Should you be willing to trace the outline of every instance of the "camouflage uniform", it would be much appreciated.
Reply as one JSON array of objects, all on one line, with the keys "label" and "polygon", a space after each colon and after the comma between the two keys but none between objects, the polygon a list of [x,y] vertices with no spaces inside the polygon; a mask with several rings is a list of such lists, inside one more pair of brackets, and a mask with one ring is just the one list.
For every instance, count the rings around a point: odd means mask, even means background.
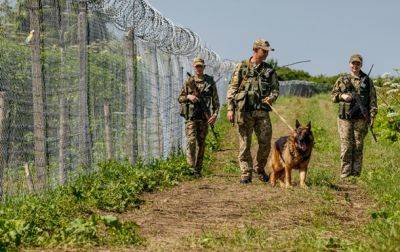
[{"label": "camouflage uniform", "polygon": [[[362,167],[363,153],[363,142],[368,130],[369,123],[362,113],[357,101],[353,98],[351,102],[347,102],[343,100],[342,95],[347,94],[353,95],[355,92],[360,98],[360,102],[369,114],[369,118],[375,118],[377,111],[377,101],[376,92],[372,80],[364,73],[360,70],[360,76],[356,76],[349,74],[345,74],[339,77],[333,88],[331,97],[334,103],[339,103],[339,109],[338,128],[341,144],[341,177],[343,178],[351,175],[358,176],[360,175]],[[354,55],[350,58],[350,62],[358,61],[362,64],[362,57],[359,55]],[[363,83],[360,82],[363,78]]]},{"label": "camouflage uniform", "polygon": [[[242,174],[242,181],[247,179],[251,181],[252,173],[253,169],[258,174],[265,174],[265,169],[271,146],[272,129],[269,114],[271,109],[268,105],[261,103],[262,98],[269,97],[270,102],[274,102],[277,98],[279,94],[279,85],[276,74],[271,65],[264,62],[258,65],[252,64],[251,58],[238,64],[233,74],[227,93],[227,97],[228,111],[235,111],[235,120],[237,124],[239,135],[239,152],[238,159]],[[251,153],[251,141],[253,130],[257,138],[258,148],[254,165]],[[271,50],[267,41],[263,40],[257,40],[254,44],[254,48],[264,44],[268,48],[265,50]]]},{"label": "camouflage uniform", "polygon": [[[208,117],[218,114],[220,106],[215,82],[212,76],[204,74],[202,77],[195,75],[188,78],[183,85],[178,101],[186,110],[180,114],[185,117],[187,144],[186,157],[187,155],[187,162],[199,175],[201,171],[205,148],[205,142],[208,131]],[[193,103],[189,101],[187,97],[189,94],[194,95],[203,100],[202,106],[200,106],[200,102]],[[194,65],[204,65],[204,61],[197,57],[194,61]]]}]

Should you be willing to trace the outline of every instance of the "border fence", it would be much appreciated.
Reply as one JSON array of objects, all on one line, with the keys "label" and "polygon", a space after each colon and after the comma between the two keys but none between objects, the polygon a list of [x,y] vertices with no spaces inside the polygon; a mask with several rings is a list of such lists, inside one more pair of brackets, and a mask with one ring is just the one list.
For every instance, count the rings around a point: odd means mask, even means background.
[{"label": "border fence", "polygon": [[187,71],[191,73],[191,60],[197,56],[203,57],[207,65],[206,72],[216,77],[221,101],[225,99],[227,82],[234,66],[233,62],[220,59],[217,53],[204,46],[198,35],[189,29],[175,25],[144,0],[74,0],[23,0],[19,1],[1,0],[0,21],[0,196],[30,192],[66,183],[72,174],[95,170],[95,164],[106,159],[127,160],[133,164],[139,160],[148,160],[166,157],[181,150],[185,140],[182,120],[179,116],[177,98]]}]

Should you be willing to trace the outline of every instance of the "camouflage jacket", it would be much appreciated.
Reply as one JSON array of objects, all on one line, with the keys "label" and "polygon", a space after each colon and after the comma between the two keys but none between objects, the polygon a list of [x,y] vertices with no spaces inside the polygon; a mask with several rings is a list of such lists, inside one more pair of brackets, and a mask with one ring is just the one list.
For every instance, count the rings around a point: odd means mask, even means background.
[{"label": "camouflage jacket", "polygon": [[[218,115],[220,106],[216,84],[212,76],[204,74],[202,78],[196,75],[188,78],[184,83],[182,88],[178,99],[179,103],[184,104],[188,104],[192,106],[195,114],[193,119],[201,119],[202,115],[198,115],[197,113],[210,113],[210,115]],[[208,111],[200,111],[201,109],[198,102],[193,104],[187,99],[187,95],[194,95],[202,99]]]},{"label": "camouflage jacket", "polygon": [[[349,74],[344,74],[339,77],[336,82],[333,88],[331,94],[332,102],[341,104],[348,105],[350,110],[356,105],[356,101],[353,98],[353,101],[349,103],[345,102],[341,97],[342,94],[350,94],[354,92],[359,96],[362,104],[369,112],[369,117],[375,117],[378,111],[376,91],[372,81],[364,72],[360,72],[360,76],[356,76]],[[359,114],[357,118],[362,118],[362,115]],[[363,83],[361,83],[361,79],[365,79]]]},{"label": "camouflage jacket", "polygon": [[[276,73],[273,69],[268,63],[264,62],[256,66],[252,63],[251,63],[250,59],[243,61],[237,65],[231,79],[227,93],[227,99],[228,111],[232,111],[236,109],[235,96],[247,85],[258,85],[259,81],[266,84],[268,88],[265,95],[273,102],[278,98],[279,94],[279,84]],[[256,73],[254,76],[249,78],[249,74],[253,71]],[[254,80],[248,80],[251,78]]]}]

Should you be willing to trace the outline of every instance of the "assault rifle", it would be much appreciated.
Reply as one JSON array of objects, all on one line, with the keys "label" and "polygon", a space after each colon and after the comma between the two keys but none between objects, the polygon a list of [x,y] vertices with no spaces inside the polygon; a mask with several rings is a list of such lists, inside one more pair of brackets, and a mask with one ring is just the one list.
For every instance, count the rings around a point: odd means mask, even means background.
[{"label": "assault rifle", "polygon": [[298,64],[303,63],[311,62],[311,60],[304,60],[300,61],[288,64],[281,66],[277,66],[282,68],[285,67],[286,67]]},{"label": "assault rifle", "polygon": [[[373,125],[371,125],[371,120],[369,112],[362,104],[360,97],[361,96],[354,91],[350,93],[355,100],[357,105],[360,109],[361,112],[363,116],[367,121],[368,125],[369,123],[369,128],[375,142],[377,142],[377,138],[376,135],[373,130]],[[362,84],[368,78],[374,66],[375,65],[372,65],[367,75],[362,78],[361,77],[360,84]],[[350,114],[354,111],[351,111],[355,108],[354,106],[352,110],[350,110],[349,114]]]}]

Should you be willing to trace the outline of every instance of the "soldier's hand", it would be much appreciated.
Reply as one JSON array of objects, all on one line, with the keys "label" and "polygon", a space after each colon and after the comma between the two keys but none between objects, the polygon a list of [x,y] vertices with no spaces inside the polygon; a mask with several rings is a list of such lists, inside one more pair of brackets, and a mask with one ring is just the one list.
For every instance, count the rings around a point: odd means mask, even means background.
[{"label": "soldier's hand", "polygon": [[352,96],[349,94],[342,94],[341,97],[345,102],[351,102],[352,100]]},{"label": "soldier's hand", "polygon": [[194,95],[187,95],[187,99],[191,101],[193,103],[194,103],[198,102],[198,98]]},{"label": "soldier's hand", "polygon": [[213,125],[215,124],[217,117],[215,114],[211,116],[208,120],[208,124]]},{"label": "soldier's hand", "polygon": [[227,119],[232,123],[234,122],[234,111],[228,111],[227,115]]},{"label": "soldier's hand", "polygon": [[370,117],[370,122],[369,123],[371,128],[373,128],[375,119],[374,117]]},{"label": "soldier's hand", "polygon": [[269,97],[265,97],[262,101],[262,103],[266,104],[271,105],[271,99]]}]

